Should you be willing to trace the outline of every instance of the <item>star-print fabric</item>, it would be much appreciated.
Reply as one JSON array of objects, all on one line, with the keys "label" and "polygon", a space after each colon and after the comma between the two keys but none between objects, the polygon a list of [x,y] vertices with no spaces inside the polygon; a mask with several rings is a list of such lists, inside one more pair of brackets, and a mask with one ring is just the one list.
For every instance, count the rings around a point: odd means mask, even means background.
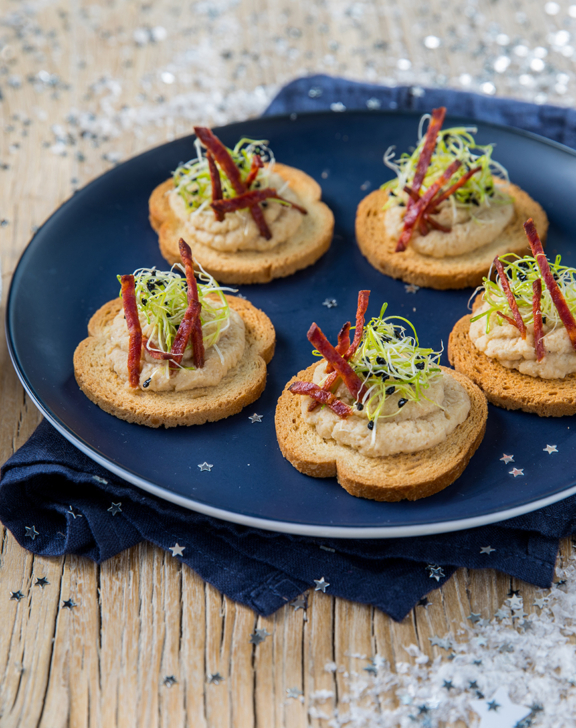
[{"label": "star-print fabric", "polygon": [[[459,566],[474,568],[491,567],[542,587],[551,585],[559,538],[576,531],[576,498],[567,499],[542,510],[505,522],[466,531],[417,538],[370,540],[313,539],[269,532],[220,521],[179,507],[156,498],[112,475],[80,452],[44,421],[25,445],[4,465],[0,482],[0,519],[23,547],[42,555],[78,554],[101,562],[145,539],[166,550],[167,558],[180,560],[229,597],[248,606],[261,615],[268,615],[291,601],[294,608],[305,607],[304,592],[310,588],[351,600],[375,605],[395,619],[401,620],[417,602],[425,606],[424,595],[444,584]],[[207,470],[201,477],[211,477]],[[11,598],[20,599],[18,591]]]}]

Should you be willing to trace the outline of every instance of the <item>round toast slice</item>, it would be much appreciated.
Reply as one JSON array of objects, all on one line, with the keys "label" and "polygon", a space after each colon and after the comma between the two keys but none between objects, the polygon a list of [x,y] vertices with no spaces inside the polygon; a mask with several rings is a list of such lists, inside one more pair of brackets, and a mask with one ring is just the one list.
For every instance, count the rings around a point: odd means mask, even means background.
[{"label": "round toast slice", "polygon": [[321,189],[317,182],[301,170],[277,163],[273,170],[290,184],[291,189],[297,194],[303,207],[307,210],[298,229],[287,241],[269,251],[240,251],[232,253],[215,250],[190,238],[183,224],[173,211],[169,203],[168,193],[175,187],[170,179],[159,185],[153,192],[149,200],[150,222],[158,234],[161,254],[172,265],[180,260],[178,242],[181,237],[188,242],[197,261],[221,283],[238,284],[266,283],[276,278],[285,277],[316,262],[329,248],[333,237],[334,215],[325,203],[321,202]]},{"label": "round toast slice", "polygon": [[[449,361],[455,369],[468,377],[483,390],[489,402],[497,406],[511,410],[518,409],[544,417],[558,417],[576,414],[576,374],[571,374],[562,379],[544,379],[523,374],[516,370],[507,368],[495,360],[488,357],[476,348],[469,336],[470,321],[473,313],[461,318],[455,325],[449,337],[448,350]],[[475,302],[474,309],[482,301],[480,295]]]},{"label": "round toast slice", "polygon": [[397,239],[387,235],[384,224],[384,206],[388,199],[388,191],[381,189],[374,191],[360,202],[356,216],[356,236],[361,252],[375,268],[386,275],[420,286],[441,290],[476,287],[482,284],[482,278],[486,276],[495,257],[511,252],[519,255],[530,254],[530,248],[522,225],[528,218],[532,217],[543,243],[546,238],[548,219],[542,207],[520,188],[513,184],[499,183],[499,187],[514,198],[514,212],[512,220],[493,242],[465,255],[437,258],[419,253],[409,243],[405,251],[395,252]]},{"label": "round toast slice", "polygon": [[372,458],[362,455],[348,446],[342,445],[333,440],[325,440],[318,435],[314,426],[303,419],[301,412],[301,396],[292,394],[288,388],[296,381],[311,381],[317,363],[300,372],[288,383],[278,401],[275,417],[277,437],[282,454],[297,470],[309,476],[321,478],[336,477],[340,485],[352,495],[379,501],[417,500],[437,493],[453,483],[462,473],[484,437],[487,417],[487,401],[481,390],[462,374],[443,367],[443,371],[464,386],[470,398],[471,408],[467,419],[454,430],[445,441],[434,447],[414,453]]},{"label": "round toast slice", "polygon": [[275,330],[269,318],[247,301],[233,296],[226,296],[230,306],[241,315],[246,327],[246,347],[241,361],[229,371],[218,385],[179,392],[147,392],[129,389],[110,367],[106,357],[106,331],[123,305],[120,297],[103,305],[92,317],[88,326],[89,336],[78,345],[74,355],[74,371],[78,385],[86,396],[105,411],[121,419],[151,427],[187,425],[197,425],[226,418],[237,413],[260,397],[265,387],[267,372],[267,365],[273,357],[275,346]]}]

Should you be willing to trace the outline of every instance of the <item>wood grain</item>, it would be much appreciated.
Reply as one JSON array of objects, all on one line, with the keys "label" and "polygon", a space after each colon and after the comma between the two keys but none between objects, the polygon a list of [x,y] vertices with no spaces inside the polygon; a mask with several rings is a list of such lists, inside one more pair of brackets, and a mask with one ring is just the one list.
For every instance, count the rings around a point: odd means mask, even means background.
[{"label": "wood grain", "polygon": [[[429,607],[419,606],[399,625],[373,608],[309,591],[307,611],[288,605],[267,619],[257,618],[249,609],[231,602],[168,554],[144,543],[98,566],[83,558],[37,558],[20,547],[10,533],[0,527],[0,726],[162,728],[295,728],[327,726],[327,720],[310,713],[313,692],[326,691],[321,713],[330,716],[336,707],[345,712],[346,672],[361,670],[376,652],[389,661],[393,672],[398,662],[414,662],[405,647],[415,643],[430,658],[444,651],[430,645],[430,636],[455,632],[471,611],[488,618],[500,607],[510,588],[521,590],[528,613],[538,590],[490,570],[458,572],[442,589],[431,594]],[[3,325],[8,282],[34,226],[39,225],[71,194],[111,165],[103,156],[113,150],[124,159],[148,147],[191,130],[192,120],[163,118],[157,128],[130,128],[100,145],[83,136],[62,155],[51,153],[52,124],[62,124],[71,108],[98,110],[98,89],[93,85],[100,77],[122,78],[122,102],[135,106],[141,93],[151,98],[157,90],[157,72],[178,55],[212,42],[231,54],[227,80],[230,93],[278,85],[299,74],[321,70],[361,79],[411,81],[392,65],[399,56],[410,59],[414,68],[428,68],[432,79],[442,72],[450,83],[463,71],[481,72],[482,57],[471,57],[465,43],[460,49],[430,53],[414,40],[413,23],[427,23],[431,33],[440,33],[445,2],[434,0],[423,9],[413,0],[402,3],[368,0],[354,11],[363,14],[357,22],[341,2],[284,3],[279,0],[244,0],[224,6],[231,31],[224,37],[211,35],[215,20],[197,10],[186,20],[184,8],[165,0],[148,5],[120,0],[95,5],[87,0],[39,3],[33,21],[45,29],[54,28],[57,40],[27,53],[13,28],[2,39],[15,50],[6,62],[7,72],[24,79],[44,68],[66,80],[69,89],[36,91],[33,82],[3,89],[0,159],[10,167],[0,172],[1,217],[9,221],[0,231],[3,295],[0,316]],[[4,462],[31,434],[41,417],[22,390],[10,363],[2,331],[0,342],[0,462]],[[540,5],[526,2],[484,4],[484,23],[499,23],[502,32],[517,33],[517,12],[525,12],[524,33],[535,35],[547,20]],[[159,25],[169,28],[169,41],[139,47],[116,39]],[[248,637],[257,627],[271,633],[258,647],[251,644]],[[509,88],[503,76],[497,82],[500,93],[523,95],[521,87]],[[572,547],[568,539],[562,543],[561,560],[567,559]],[[26,596],[18,602],[9,598],[18,589]],[[191,86],[201,88],[209,79],[196,78]],[[78,605],[71,610],[62,606],[69,597]],[[35,583],[40,576],[50,581],[44,589]],[[161,90],[167,97],[178,91],[167,86]],[[14,116],[32,120],[26,127]],[[222,682],[208,682],[218,672]],[[333,662],[340,670],[324,669]],[[141,85],[147,74],[150,87]],[[211,123],[210,116],[195,121]]]}]

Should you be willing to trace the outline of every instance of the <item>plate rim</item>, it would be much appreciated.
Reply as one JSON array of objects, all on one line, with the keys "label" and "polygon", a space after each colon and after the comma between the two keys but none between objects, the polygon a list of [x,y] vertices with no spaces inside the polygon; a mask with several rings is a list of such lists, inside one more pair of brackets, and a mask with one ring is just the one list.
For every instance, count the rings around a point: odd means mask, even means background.
[{"label": "plate rim", "polygon": [[[300,524],[240,514],[212,506],[181,496],[151,482],[116,464],[87,445],[68,426],[52,413],[36,395],[19,363],[14,347],[10,322],[16,275],[30,247],[43,228],[54,216],[74,201],[78,195],[73,194],[49,215],[25,246],[14,269],[8,292],[5,316],[5,327],[8,352],[18,378],[29,397],[45,418],[74,446],[103,468],[132,484],[155,496],[190,510],[225,521],[269,531],[312,537],[351,539],[371,539],[402,538],[438,534],[469,529],[500,522],[535,511],[576,494],[576,481],[559,492],[522,505],[474,517],[402,526],[328,526]],[[549,139],[539,134],[510,125],[471,119],[466,116],[454,115],[455,119],[468,119],[471,125],[481,125],[522,136],[554,148],[576,159],[576,150],[555,140]],[[415,110],[383,110],[347,109],[342,115],[381,116],[402,116],[421,117],[423,112]],[[160,148],[196,135],[190,134],[158,145],[125,160],[124,164],[156,152]],[[335,112],[325,110],[296,112],[298,117],[332,117]],[[274,121],[293,121],[290,114],[263,115],[257,119]],[[99,175],[80,190],[81,195],[116,169],[112,168]],[[216,128],[215,130],[251,122],[247,119]]]}]

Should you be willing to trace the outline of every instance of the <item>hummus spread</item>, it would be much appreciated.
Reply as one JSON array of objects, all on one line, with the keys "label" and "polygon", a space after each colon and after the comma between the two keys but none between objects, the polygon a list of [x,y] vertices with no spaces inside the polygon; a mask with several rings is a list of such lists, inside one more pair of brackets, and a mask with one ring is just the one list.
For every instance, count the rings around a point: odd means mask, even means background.
[{"label": "hummus spread", "polygon": [[[458,207],[450,197],[439,205],[439,213],[431,217],[443,227],[451,228],[450,232],[431,229],[426,236],[422,236],[416,227],[413,232],[410,244],[418,253],[436,258],[452,257],[466,254],[493,242],[512,220],[514,212],[514,204],[491,203],[478,206]],[[389,237],[397,240],[403,228],[403,218],[406,211],[404,206],[394,205],[386,211],[384,221],[386,232]]]},{"label": "hummus spread", "polygon": [[[422,399],[418,402],[408,402],[402,409],[398,408],[399,393],[388,396],[382,414],[394,416],[379,418],[373,430],[368,429],[368,417],[364,410],[359,411],[354,407],[353,414],[344,420],[327,407],[318,407],[311,412],[307,411],[312,398],[302,397],[302,418],[315,426],[317,433],[325,440],[334,440],[341,445],[346,445],[368,457],[380,457],[403,453],[411,453],[430,448],[446,440],[456,427],[467,419],[470,409],[470,400],[465,388],[449,375],[439,375],[425,392],[426,399]],[[315,368],[313,379],[315,383],[321,385],[325,375],[325,362]],[[340,400],[353,404],[348,391],[342,383],[335,394]]]},{"label": "hummus spread", "polygon": [[[241,359],[245,348],[245,326],[242,317],[231,308],[228,328],[221,333],[215,345],[210,346],[205,352],[205,365],[200,369],[193,368],[192,353],[191,347],[185,351],[181,364],[182,368],[170,371],[169,362],[155,359],[143,348],[142,367],[140,377],[140,388],[146,391],[175,391],[190,390],[210,386],[216,386],[224,377]],[[107,357],[111,368],[128,387],[128,365],[129,335],[122,309],[113,320],[108,333]],[[152,336],[153,328],[152,324],[148,324],[144,314],[140,312],[140,320],[143,336],[148,338]],[[151,349],[157,348],[157,342],[151,337],[148,343]]]},{"label": "hummus spread", "polygon": [[[546,379],[560,379],[576,371],[576,352],[572,346],[567,332],[564,326],[560,324],[554,328],[543,324],[545,355],[541,362],[537,362],[534,344],[534,329],[532,324],[526,325],[527,331],[526,339],[522,339],[518,329],[504,320],[500,322],[496,314],[492,314],[490,321],[490,332],[486,334],[486,319],[482,318],[470,324],[469,336],[476,348],[490,358],[495,359],[502,365],[511,369],[516,369],[523,374]],[[489,305],[485,302],[476,314],[489,310]]]},{"label": "hummus spread", "polygon": [[[272,236],[270,240],[266,240],[261,234],[248,209],[225,214],[225,219],[221,222],[215,219],[213,210],[208,206],[201,210],[187,211],[185,202],[175,189],[168,193],[171,208],[177,217],[184,223],[185,235],[191,244],[198,243],[223,252],[235,252],[247,250],[265,252],[270,250],[285,242],[295,233],[302,223],[303,214],[293,208],[270,199],[260,205]],[[272,172],[269,176],[268,186],[274,188],[285,199],[303,206],[302,201],[286,184],[283,178]]]}]

